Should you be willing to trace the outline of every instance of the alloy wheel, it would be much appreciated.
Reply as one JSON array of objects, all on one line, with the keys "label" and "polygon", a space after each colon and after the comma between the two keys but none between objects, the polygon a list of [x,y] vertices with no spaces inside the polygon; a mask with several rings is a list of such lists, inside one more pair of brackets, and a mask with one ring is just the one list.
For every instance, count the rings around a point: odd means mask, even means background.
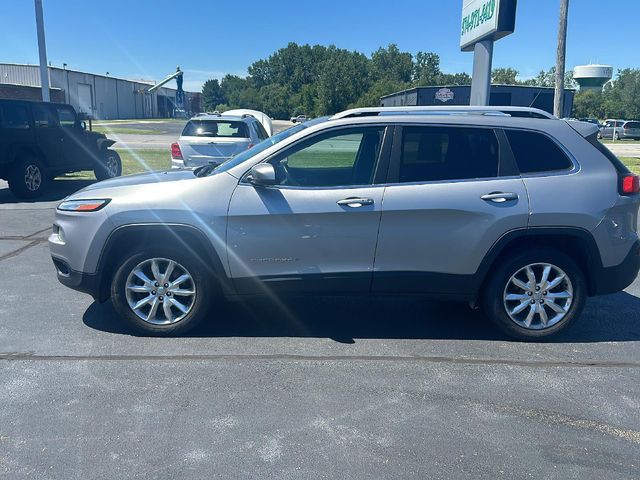
[{"label": "alloy wheel", "polygon": [[33,164],[29,164],[26,168],[24,178],[26,188],[30,191],[33,192],[37,191],[40,187],[42,182],[42,173],[39,167]]},{"label": "alloy wheel", "polygon": [[547,263],[534,263],[526,266],[517,271],[509,280],[504,290],[503,299],[504,306],[510,319],[520,327],[532,330],[541,330],[549,328],[557,324],[567,316],[573,301],[573,286],[570,279],[564,271],[557,266]]},{"label": "alloy wheel", "polygon": [[118,163],[117,159],[114,154],[110,154],[107,156],[106,163],[106,169],[107,173],[110,178],[116,177],[118,173]]},{"label": "alloy wheel", "polygon": [[125,286],[126,298],[130,308],[141,320],[154,325],[167,325],[177,323],[186,317],[193,308],[196,298],[196,289],[194,280],[190,272],[183,266],[174,260],[163,258],[153,258],[142,261],[132,269],[127,278]]}]

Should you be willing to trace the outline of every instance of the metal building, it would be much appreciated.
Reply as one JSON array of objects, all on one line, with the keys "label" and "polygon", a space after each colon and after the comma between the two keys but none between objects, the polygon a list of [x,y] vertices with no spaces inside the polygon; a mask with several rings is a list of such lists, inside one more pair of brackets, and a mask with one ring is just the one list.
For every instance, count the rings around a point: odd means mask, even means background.
[{"label": "metal building", "polygon": [[[415,106],[470,105],[471,86],[429,86],[427,87],[416,87],[381,97],[379,106]],[[489,105],[496,106],[514,106],[535,107],[553,113],[554,88],[550,87],[522,86],[518,85],[491,85]],[[570,117],[572,112],[575,89],[565,89],[565,95],[563,117]]]},{"label": "metal building", "polygon": [[[165,118],[174,116],[176,89],[163,87],[152,93],[148,93],[147,89],[154,85],[153,81],[123,79],[106,75],[95,74],[50,66],[48,69],[52,100],[71,104],[78,111],[98,119]],[[9,64],[0,64],[0,98],[18,98],[32,100],[41,100],[39,67],[35,65]],[[201,110],[201,94],[196,92],[185,92],[185,110],[189,112],[197,112]]]}]

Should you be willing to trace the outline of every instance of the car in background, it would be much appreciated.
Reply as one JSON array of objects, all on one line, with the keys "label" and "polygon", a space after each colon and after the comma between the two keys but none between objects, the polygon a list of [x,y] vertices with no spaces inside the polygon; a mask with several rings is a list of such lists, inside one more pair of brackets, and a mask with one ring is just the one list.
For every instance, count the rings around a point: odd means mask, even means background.
[{"label": "car in background", "polygon": [[219,165],[241,152],[247,150],[270,136],[261,123],[254,117],[250,115],[235,116],[229,115],[211,115],[195,116],[187,122],[178,141],[171,145],[172,168],[183,168],[198,167],[206,165]]},{"label": "car in background", "polygon": [[625,120],[607,119],[604,124],[600,129],[599,138],[619,140],[624,139],[631,139],[640,140],[640,121],[634,120],[629,121]]},{"label": "car in background", "polygon": [[602,125],[598,119],[594,118],[579,118],[578,121],[587,122],[587,123],[591,123],[599,127],[603,126]]},{"label": "car in background", "polygon": [[93,170],[98,181],[122,175],[122,164],[118,153],[109,148],[116,142],[103,134],[89,130],[71,105],[55,103],[12,100],[0,100],[0,179],[6,179],[13,194],[20,198],[36,198],[45,192],[50,181],[57,176],[67,173],[85,170]]},{"label": "car in background", "polygon": [[290,121],[295,124],[296,123],[303,123],[309,120],[309,119],[306,115],[302,114],[301,114],[294,117],[291,117]]},{"label": "car in background", "polygon": [[262,125],[270,137],[274,134],[272,119],[263,112],[259,111],[250,109],[234,109],[223,112],[222,115],[242,116],[247,115],[251,116],[257,119]]}]

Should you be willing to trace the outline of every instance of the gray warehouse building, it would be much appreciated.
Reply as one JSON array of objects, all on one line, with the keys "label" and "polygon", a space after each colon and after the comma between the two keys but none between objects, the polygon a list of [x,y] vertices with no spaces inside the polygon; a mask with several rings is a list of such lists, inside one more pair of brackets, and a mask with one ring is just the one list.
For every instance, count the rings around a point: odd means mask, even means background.
[{"label": "gray warehouse building", "polygon": [[[427,87],[416,87],[381,97],[379,106],[423,106],[470,105],[471,86],[429,86]],[[539,108],[553,114],[554,88],[546,87],[511,85],[491,85],[489,105],[496,106],[518,106]],[[563,117],[570,117],[572,112],[575,89],[565,89]]]},{"label": "gray warehouse building", "polygon": [[[50,66],[48,67],[51,98],[53,102],[69,103],[78,111],[99,119],[165,118],[174,116],[176,89],[163,87],[152,93],[148,93],[147,89],[154,85],[153,81],[125,79]],[[39,66],[29,65],[0,63],[0,98],[35,100],[41,100]],[[197,92],[185,92],[185,111],[190,112],[197,112],[201,110],[201,94]]]}]

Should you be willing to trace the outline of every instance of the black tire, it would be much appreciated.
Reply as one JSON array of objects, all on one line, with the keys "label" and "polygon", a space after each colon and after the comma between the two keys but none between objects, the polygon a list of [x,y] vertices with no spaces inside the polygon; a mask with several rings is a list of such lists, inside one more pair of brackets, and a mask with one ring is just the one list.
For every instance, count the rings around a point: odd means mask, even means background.
[{"label": "black tire", "polygon": [[[569,327],[580,315],[583,309],[587,294],[587,288],[584,273],[572,258],[561,252],[550,248],[541,248],[517,253],[505,258],[489,274],[482,296],[482,307],[485,314],[490,319],[506,334],[516,339],[533,341],[547,338]],[[504,297],[507,286],[514,274],[529,265],[541,263],[549,264],[559,268],[565,273],[571,283],[573,296],[565,316],[552,326],[540,329],[526,328],[512,319],[506,309]],[[540,315],[537,315],[537,324],[541,325]],[[552,312],[548,306],[546,312]],[[530,295],[524,291],[523,294]]]},{"label": "black tire", "polygon": [[41,196],[48,186],[49,181],[49,177],[42,162],[36,157],[32,155],[25,155],[13,164],[9,171],[8,180],[9,188],[14,195],[19,198],[29,199]]},{"label": "black tire", "polygon": [[[190,330],[203,321],[207,314],[213,299],[221,298],[217,284],[200,261],[191,254],[164,247],[150,247],[133,254],[124,260],[120,265],[112,279],[111,290],[111,298],[117,312],[138,332],[150,335],[165,336],[182,334]],[[173,323],[159,325],[147,322],[136,314],[129,305],[126,287],[126,282],[134,268],[143,262],[154,258],[171,260],[184,267],[193,280],[186,283],[186,288],[195,287],[195,297],[185,317]],[[139,295],[135,300],[146,297],[149,293],[131,293],[131,295]],[[173,275],[180,275],[180,270],[176,267]],[[163,306],[162,299],[158,297],[160,310]],[[167,318],[163,311],[158,313],[160,317]],[[183,302],[184,297],[174,297]],[[174,281],[173,276],[168,282]],[[160,294],[159,289],[154,295]]]},{"label": "black tire", "polygon": [[120,156],[116,151],[109,149],[101,152],[100,162],[94,170],[94,174],[99,181],[105,180],[119,176],[122,174],[122,162]]}]

